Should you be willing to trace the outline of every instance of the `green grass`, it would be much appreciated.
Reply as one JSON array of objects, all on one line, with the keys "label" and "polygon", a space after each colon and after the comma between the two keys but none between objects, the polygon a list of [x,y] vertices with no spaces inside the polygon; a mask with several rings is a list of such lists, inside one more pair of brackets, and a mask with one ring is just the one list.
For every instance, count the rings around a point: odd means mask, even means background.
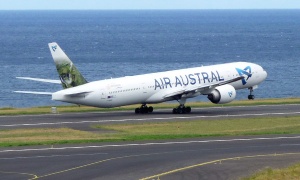
[{"label": "green grass", "polygon": [[[207,107],[230,106],[243,106],[266,105],[289,104],[300,104],[300,98],[287,98],[283,99],[259,99],[252,101],[246,100],[234,101],[230,103],[222,105],[216,105],[210,102],[191,102],[186,104],[187,106],[196,107]],[[69,105],[71,106],[58,106],[56,110],[60,113],[73,112],[93,112],[110,111],[114,111],[133,110],[140,105],[134,105],[112,108],[97,108],[93,107],[81,106]],[[4,107],[0,109],[0,116],[3,115],[15,115],[38,114],[47,114],[51,113],[51,106],[47,106],[43,107],[21,108]],[[170,109],[174,108],[178,104],[170,103],[160,103],[162,104],[157,104],[151,105],[156,109],[163,109],[167,108]]]},{"label": "green grass", "polygon": [[[151,140],[162,139],[194,138],[197,137],[224,136],[252,135],[271,134],[287,134],[300,133],[300,116],[292,117],[274,117],[230,119],[224,120],[209,120],[185,121],[149,123],[131,124],[99,125],[94,127],[110,130],[116,133],[94,133],[75,130],[67,128],[30,129],[0,130],[0,147],[32,145],[46,145],[72,143],[104,142],[121,141]],[[241,106],[287,104],[300,104],[300,98],[290,98],[288,99],[264,99],[252,101],[245,100],[243,101],[237,101],[221,106]],[[87,112],[133,110],[137,105],[133,105],[123,107],[106,109],[82,106],[61,106],[57,107],[58,113],[71,112]],[[18,108],[5,107],[0,109],[0,115],[40,114],[50,113],[52,107]],[[215,105],[209,102],[196,102],[186,104],[193,107],[212,107],[221,105]],[[156,108],[173,108],[176,104],[171,104],[162,103],[162,104],[152,105]]]},{"label": "green grass", "polygon": [[300,174],[300,164],[298,164],[282,169],[273,169],[269,168],[257,173],[250,177],[244,178],[241,180],[299,180]]},{"label": "green grass", "polygon": [[113,137],[110,137],[105,134],[97,134],[89,132],[82,131],[66,128],[36,128],[34,129],[25,129],[3,130],[0,131],[0,147],[20,146],[35,145],[49,145],[58,144],[79,143],[100,142],[113,141]]},{"label": "green grass", "polygon": [[274,134],[295,134],[300,133],[300,116],[294,116],[292,117],[271,117],[249,118],[233,119],[211,120],[203,120],[168,122],[159,122],[155,123],[151,122],[147,123],[125,124],[109,125],[99,125],[95,127],[99,128],[116,131],[123,139],[132,140],[166,139],[189,138],[201,137],[218,136],[232,136],[251,135]]},{"label": "green grass", "polygon": [[55,144],[78,143],[103,142],[133,141],[146,140],[178,139],[187,138],[207,137],[228,136],[260,135],[265,134],[300,134],[300,116],[295,116],[291,117],[270,117],[248,118],[233,119],[211,120],[176,121],[170,122],[153,122],[129,124],[97,125],[93,127],[110,131],[105,131],[101,130],[97,133],[88,132],[64,128],[28,129],[2,130],[0,132],[0,147],[33,145],[50,145]]}]

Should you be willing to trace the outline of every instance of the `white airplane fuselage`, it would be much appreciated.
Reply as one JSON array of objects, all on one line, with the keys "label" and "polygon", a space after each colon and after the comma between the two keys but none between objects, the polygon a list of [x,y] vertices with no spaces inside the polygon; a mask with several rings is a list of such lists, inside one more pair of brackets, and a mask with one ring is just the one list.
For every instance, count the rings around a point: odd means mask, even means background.
[{"label": "white airplane fuselage", "polygon": [[250,89],[249,100],[254,100],[253,90],[262,82],[266,79],[267,73],[262,67],[254,63],[242,62],[238,62],[207,66],[183,69],[154,73],[132,76],[128,76],[112,79],[88,82],[65,53],[55,41],[48,44],[52,56],[59,76],[59,80],[46,79],[27,77],[16,77],[22,79],[50,83],[61,84],[64,89],[56,92],[14,91],[18,93],[45,95],[52,95],[52,100],[60,101],[82,105],[107,108],[135,104],[141,104],[140,108],[135,108],[135,113],[153,113],[153,107],[146,104],[158,103],[167,101],[176,100],[179,102],[179,106],[173,109],[172,113],[177,114],[191,113],[191,107],[185,105],[187,99],[195,97],[199,95],[206,95],[211,102],[217,104],[223,104],[228,103],[234,100],[236,96],[236,90],[241,89]]},{"label": "white airplane fuselage", "polygon": [[[226,82],[228,80],[243,76],[244,79],[229,83],[235,90],[247,88],[251,88],[256,86],[266,79],[267,75],[266,71],[260,66],[254,63],[242,62],[237,62],[235,63],[231,63],[208,66],[169,71],[133,76],[128,76],[112,79],[103,80],[91,82],[81,85],[56,92],[52,94],[52,100],[60,101],[98,107],[113,107],[134,104],[158,103],[177,99],[176,94],[181,94],[180,98],[191,98],[202,94],[207,95],[214,89],[209,86],[218,83]],[[191,89],[194,91],[189,91]]]}]

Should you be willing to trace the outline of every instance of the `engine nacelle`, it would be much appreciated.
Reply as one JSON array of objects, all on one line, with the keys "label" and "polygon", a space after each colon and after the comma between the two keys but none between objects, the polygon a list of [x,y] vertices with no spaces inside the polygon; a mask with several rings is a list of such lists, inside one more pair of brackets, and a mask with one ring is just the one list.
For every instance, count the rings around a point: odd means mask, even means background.
[{"label": "engine nacelle", "polygon": [[236,96],[236,91],[234,87],[230,85],[226,84],[226,85],[219,86],[217,87],[209,93],[207,97],[212,103],[219,104],[223,104],[228,103],[234,100]]}]

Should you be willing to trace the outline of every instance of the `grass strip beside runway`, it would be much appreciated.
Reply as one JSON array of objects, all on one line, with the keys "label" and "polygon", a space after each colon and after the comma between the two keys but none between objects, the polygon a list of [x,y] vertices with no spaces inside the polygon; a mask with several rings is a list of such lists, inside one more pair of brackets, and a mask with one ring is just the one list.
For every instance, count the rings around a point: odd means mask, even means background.
[{"label": "grass strip beside runway", "polygon": [[167,139],[190,138],[201,137],[224,136],[231,136],[277,134],[300,134],[300,116],[290,116],[288,117],[269,117],[247,118],[233,119],[211,120],[196,120],[190,121],[156,122],[158,123],[150,122],[145,123],[125,124],[103,125],[95,126],[102,129],[117,131],[122,138],[130,141],[133,140],[146,140]]},{"label": "grass strip beside runway", "polygon": [[109,136],[107,138],[107,134],[99,134],[88,132],[76,130],[68,128],[35,128],[33,129],[25,129],[3,130],[0,131],[0,147],[22,146],[37,145],[52,145],[56,144],[83,143],[95,142],[104,141],[102,142],[109,141],[114,141],[113,137]]},{"label": "grass strip beside runway", "polygon": [[[36,145],[46,145],[74,143],[111,142],[149,140],[159,140],[191,138],[206,137],[231,136],[259,135],[272,134],[300,134],[300,116],[289,116],[287,117],[270,117],[248,118],[233,119],[211,120],[176,121],[170,122],[154,122],[127,124],[97,125],[93,128],[100,128],[99,132],[96,131],[90,132],[75,130],[68,128],[46,128],[26,129],[4,130],[0,130],[0,147]],[[102,131],[106,129],[110,131]]]},{"label": "grass strip beside runway", "polygon": [[274,169],[268,168],[251,176],[252,177],[242,178],[242,180],[286,180],[299,179],[300,175],[300,164],[295,164],[295,165],[282,169]]},{"label": "grass strip beside runway", "polygon": [[[251,100],[244,100],[234,101],[230,103],[221,105],[217,105],[210,102],[190,102],[186,104],[186,106],[197,107],[211,107],[234,106],[247,106],[266,105],[289,104],[300,104],[300,98],[279,98],[277,99],[257,99],[253,101]],[[58,113],[75,112],[94,112],[113,111],[134,110],[135,108],[141,106],[139,105],[134,105],[112,108],[99,108],[83,106],[69,105],[71,106],[57,106],[57,109]],[[0,116],[3,115],[15,115],[38,114],[47,114],[51,113],[51,106],[47,106],[43,107],[21,108],[4,107],[0,109]],[[156,109],[172,109],[178,105],[178,103],[162,103],[158,104],[151,105]]]}]

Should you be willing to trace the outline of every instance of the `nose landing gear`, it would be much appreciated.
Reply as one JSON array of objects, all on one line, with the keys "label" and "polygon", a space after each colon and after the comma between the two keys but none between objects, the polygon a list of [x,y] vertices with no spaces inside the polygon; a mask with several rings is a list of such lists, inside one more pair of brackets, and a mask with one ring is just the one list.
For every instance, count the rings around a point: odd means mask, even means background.
[{"label": "nose landing gear", "polygon": [[251,87],[249,88],[250,92],[250,95],[248,95],[248,100],[254,100],[255,98],[255,96],[253,94],[253,87]]}]

